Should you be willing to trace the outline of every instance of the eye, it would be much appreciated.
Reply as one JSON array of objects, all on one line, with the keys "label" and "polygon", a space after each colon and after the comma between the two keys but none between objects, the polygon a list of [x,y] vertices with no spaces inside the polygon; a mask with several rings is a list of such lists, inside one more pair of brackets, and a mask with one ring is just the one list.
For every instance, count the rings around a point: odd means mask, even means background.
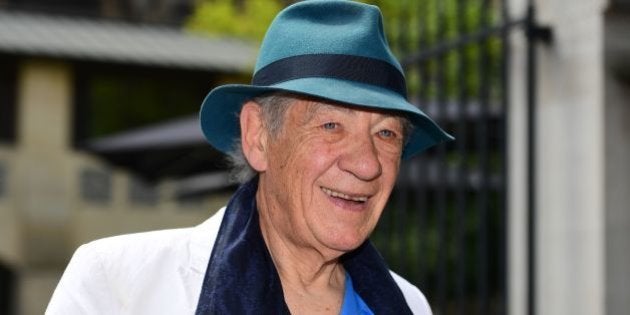
[{"label": "eye", "polygon": [[379,131],[378,134],[380,137],[389,139],[390,138],[394,138],[398,135],[395,132],[390,130],[384,129]]},{"label": "eye", "polygon": [[328,123],[324,123],[321,127],[326,130],[333,130],[338,129],[339,125],[338,123],[332,122],[326,122]]}]

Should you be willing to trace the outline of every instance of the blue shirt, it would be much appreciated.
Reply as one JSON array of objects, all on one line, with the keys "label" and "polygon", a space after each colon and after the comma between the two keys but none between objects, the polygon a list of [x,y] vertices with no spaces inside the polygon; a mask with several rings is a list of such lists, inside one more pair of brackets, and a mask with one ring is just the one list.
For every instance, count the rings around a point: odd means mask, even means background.
[{"label": "blue shirt", "polygon": [[346,272],[345,289],[343,303],[341,309],[340,315],[373,315],[373,313],[358,294],[356,292],[353,287],[352,282],[350,275]]}]

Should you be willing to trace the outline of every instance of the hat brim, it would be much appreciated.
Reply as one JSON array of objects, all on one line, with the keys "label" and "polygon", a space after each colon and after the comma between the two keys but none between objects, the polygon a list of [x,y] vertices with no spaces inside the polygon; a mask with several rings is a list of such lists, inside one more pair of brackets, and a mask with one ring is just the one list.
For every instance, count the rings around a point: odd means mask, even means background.
[{"label": "hat brim", "polygon": [[411,104],[404,98],[398,94],[382,88],[356,82],[327,78],[304,78],[283,82],[270,86],[235,85],[226,85],[215,88],[207,95],[202,104],[200,115],[200,122],[203,133],[211,145],[224,153],[231,151],[235,142],[240,136],[240,131],[238,115],[243,104],[248,100],[254,97],[271,92],[287,92],[301,94],[354,106],[371,109],[396,112],[407,117],[415,127],[404,149],[402,157],[406,159],[436,144],[455,139],[444,131],[431,119],[419,109]]}]

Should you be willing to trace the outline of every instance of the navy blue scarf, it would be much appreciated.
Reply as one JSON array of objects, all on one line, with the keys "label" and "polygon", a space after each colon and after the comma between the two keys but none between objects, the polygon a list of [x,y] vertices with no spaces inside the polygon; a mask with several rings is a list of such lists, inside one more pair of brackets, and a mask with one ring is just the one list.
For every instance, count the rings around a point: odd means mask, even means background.
[{"label": "navy blue scarf", "polygon": [[[197,308],[196,314],[290,314],[289,310],[284,300],[280,279],[262,236],[259,224],[258,213],[255,198],[258,180],[255,179],[240,187],[229,202],[207,267]],[[343,266],[350,275],[356,291],[375,314],[412,314],[401,291],[390,274],[385,262],[370,242],[366,241],[359,248],[341,257]]]}]

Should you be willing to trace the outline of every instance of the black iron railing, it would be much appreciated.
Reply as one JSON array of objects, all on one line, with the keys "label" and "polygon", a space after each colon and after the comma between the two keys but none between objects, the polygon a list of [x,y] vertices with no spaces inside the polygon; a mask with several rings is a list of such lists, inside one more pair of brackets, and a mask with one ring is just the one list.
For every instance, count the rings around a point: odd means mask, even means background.
[{"label": "black iron railing", "polygon": [[[534,179],[535,72],[535,55],[532,47],[536,39],[549,39],[550,31],[535,25],[533,6],[523,19],[510,19],[506,1],[472,0],[425,0],[420,2],[407,1],[409,13],[397,22],[398,32],[393,43],[405,69],[410,88],[409,95],[414,102],[457,138],[455,142],[440,145],[409,161],[403,163],[398,183],[379,226],[372,238],[385,256],[393,269],[412,281],[426,294],[436,314],[505,314],[507,310],[507,272],[506,257],[508,170],[507,146],[510,63],[509,37],[513,31],[525,31],[528,41],[528,70],[522,79],[528,91],[529,133],[529,234],[529,305],[534,305],[534,219],[535,210]],[[529,313],[533,314],[534,308],[530,306]]]}]

